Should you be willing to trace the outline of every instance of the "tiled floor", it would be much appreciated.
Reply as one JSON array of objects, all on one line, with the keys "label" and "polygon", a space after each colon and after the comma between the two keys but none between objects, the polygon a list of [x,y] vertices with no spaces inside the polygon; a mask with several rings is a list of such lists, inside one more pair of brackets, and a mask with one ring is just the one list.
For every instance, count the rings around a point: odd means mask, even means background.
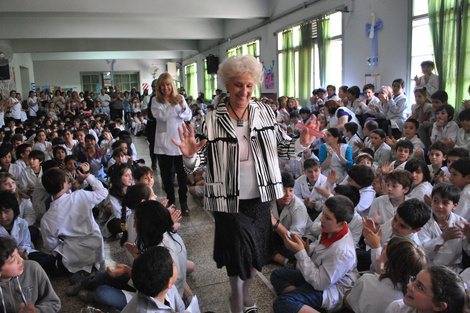
[{"label": "tiled floor", "polygon": [[[182,219],[182,225],[178,231],[185,243],[188,253],[188,259],[194,262],[196,266],[195,272],[188,276],[187,281],[193,292],[198,296],[201,312],[211,311],[217,313],[229,312],[228,298],[230,289],[225,269],[217,269],[212,257],[214,234],[214,223],[211,215],[202,208],[199,202],[195,201],[189,195],[188,204],[191,209],[191,215]],[[272,312],[272,303],[275,297],[272,287],[269,282],[269,274],[278,266],[270,264],[264,267],[262,273],[258,273],[251,287],[251,293],[258,307],[260,313],[267,313]],[[55,278],[52,283],[63,303],[61,312],[78,312],[87,305],[74,297],[68,297],[63,293],[68,284],[68,280],[64,278]],[[106,263],[108,267],[121,262],[126,262],[124,251],[119,245],[117,240],[105,240]],[[150,164],[148,153],[148,146],[144,137],[133,137],[139,157],[146,159],[146,164]],[[157,170],[155,178],[155,193],[159,196],[159,200],[163,200],[165,195],[161,187],[161,181]]]}]

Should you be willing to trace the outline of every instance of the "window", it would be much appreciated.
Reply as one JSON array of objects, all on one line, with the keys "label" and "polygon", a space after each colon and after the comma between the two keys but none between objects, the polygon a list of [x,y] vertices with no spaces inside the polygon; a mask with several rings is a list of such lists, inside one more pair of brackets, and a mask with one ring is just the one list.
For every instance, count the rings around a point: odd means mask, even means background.
[{"label": "window", "polygon": [[140,90],[140,78],[139,73],[135,72],[131,73],[116,73],[115,71],[113,79],[113,85],[118,85],[119,87],[121,92],[129,91],[129,93],[134,86],[139,92]]},{"label": "window", "polygon": [[177,79],[175,80],[175,84],[177,91],[181,86],[180,78],[181,74],[181,70],[178,66],[176,73]]},{"label": "window", "polygon": [[[411,63],[410,73],[409,71],[411,85],[407,86],[409,96],[412,95],[412,91],[415,86],[414,77],[416,76],[420,77],[422,75],[420,66],[421,62],[428,60],[434,60],[432,40],[429,23],[428,12],[428,0],[413,0],[412,17]],[[412,101],[415,99],[409,99]],[[435,72],[437,74],[436,69]]]},{"label": "window", "polygon": [[211,75],[207,73],[207,61],[205,58],[204,63],[204,97],[205,97],[204,101],[210,103],[212,100],[212,96],[215,95],[215,92],[217,84],[216,85],[217,79],[217,74],[213,74]]},{"label": "window", "polygon": [[342,82],[342,13],[338,12],[333,14],[319,18],[316,18],[278,33],[278,61],[279,83],[279,95],[298,98],[301,105],[306,106],[311,95],[312,89],[331,84],[340,86]]},{"label": "window", "polygon": [[85,91],[87,90],[91,92],[100,92],[101,85],[100,82],[100,73],[83,73],[81,74],[82,86],[82,90]]},{"label": "window", "polygon": [[[258,62],[259,60],[260,51],[259,48],[259,40],[254,40],[235,47],[233,47],[227,50],[227,56],[230,57],[236,55],[244,55],[249,54],[257,58]],[[253,96],[259,99],[260,97],[260,88],[258,84],[253,92]]]},{"label": "window", "polygon": [[195,99],[197,98],[198,91],[197,80],[197,63],[193,63],[186,66],[185,67],[185,73],[186,83],[185,81],[186,86],[185,87],[188,97],[191,96]]}]

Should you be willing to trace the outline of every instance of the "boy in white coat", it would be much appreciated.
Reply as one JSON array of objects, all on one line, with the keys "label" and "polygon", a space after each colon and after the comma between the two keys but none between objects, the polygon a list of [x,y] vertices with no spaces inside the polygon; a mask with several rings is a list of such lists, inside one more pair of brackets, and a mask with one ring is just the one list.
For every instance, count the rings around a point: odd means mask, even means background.
[{"label": "boy in white coat", "polygon": [[315,187],[327,188],[328,185],[332,190],[332,186],[328,182],[328,178],[321,173],[321,168],[319,162],[313,159],[306,159],[303,168],[304,175],[300,176],[295,182],[294,187],[294,192],[297,197],[302,200],[305,206],[308,210],[313,219],[315,219],[321,211],[326,198],[319,193]]},{"label": "boy in white coat", "polygon": [[[281,173],[284,192],[284,197],[271,201],[271,212],[273,217],[278,220],[289,232],[297,235],[303,237],[306,230],[312,222],[308,214],[305,206],[299,198],[294,195],[294,187],[295,181],[290,173],[286,172]],[[273,258],[274,261],[285,266],[289,260],[295,260],[293,253],[284,247],[282,239],[275,233],[273,237],[275,254]]]},{"label": "boy in white coat", "polygon": [[[357,278],[355,245],[351,234],[348,228],[348,224],[354,216],[354,205],[351,200],[343,196],[336,196],[326,200],[321,221],[322,227],[322,233],[319,240],[309,246],[298,236],[294,234],[283,236],[286,247],[295,253],[299,270],[277,269],[271,274],[271,281],[279,297],[273,302],[274,313],[283,312],[299,312],[302,308],[307,309],[312,308],[317,310],[323,309],[329,312],[338,310],[342,308],[344,295],[352,286]],[[273,224],[276,229],[278,224]]]},{"label": "boy in white coat", "polygon": [[448,267],[458,273],[461,271],[460,264],[462,260],[462,251],[465,250],[467,254],[470,252],[468,241],[470,226],[465,220],[458,215],[453,213],[459,202],[460,198],[460,193],[458,188],[450,183],[439,183],[433,188],[432,197],[432,215],[429,221],[418,234],[423,247],[434,265],[443,265]]},{"label": "boy in white coat", "polygon": [[89,174],[89,163],[82,163],[77,170],[77,174],[87,181],[92,187],[93,191],[80,190],[70,193],[65,171],[55,168],[50,169],[43,174],[42,182],[46,191],[52,195],[52,201],[48,210],[44,215],[41,221],[42,236],[45,249],[56,256],[60,255],[63,266],[71,273],[82,271],[90,273],[95,266],[98,270],[104,263],[104,243],[99,227],[93,217],[92,208],[107,197],[109,191],[94,176]]}]

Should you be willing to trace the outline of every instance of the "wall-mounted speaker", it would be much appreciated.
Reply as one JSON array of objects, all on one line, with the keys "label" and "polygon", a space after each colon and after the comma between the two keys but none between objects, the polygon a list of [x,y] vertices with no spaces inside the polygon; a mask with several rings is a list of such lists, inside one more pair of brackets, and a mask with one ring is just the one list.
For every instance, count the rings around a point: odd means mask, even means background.
[{"label": "wall-mounted speaker", "polygon": [[207,65],[207,74],[216,74],[218,70],[219,64],[219,58],[211,54],[210,55],[206,57]]},{"label": "wall-mounted speaker", "polygon": [[0,80],[9,80],[10,78],[10,74],[9,65],[4,65],[6,66],[0,66]]}]

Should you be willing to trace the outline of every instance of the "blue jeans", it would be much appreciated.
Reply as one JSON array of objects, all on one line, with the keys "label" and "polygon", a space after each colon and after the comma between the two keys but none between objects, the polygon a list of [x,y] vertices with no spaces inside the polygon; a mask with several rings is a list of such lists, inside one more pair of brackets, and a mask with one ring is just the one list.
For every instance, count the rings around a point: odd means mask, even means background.
[{"label": "blue jeans", "polygon": [[[274,313],[298,313],[302,307],[306,305],[315,309],[319,310],[323,301],[323,291],[317,291],[308,283],[304,279],[300,271],[287,269],[276,269],[271,275],[271,281],[278,295],[273,304]],[[281,294],[282,291],[289,286],[297,287],[295,289],[285,294]]]},{"label": "blue jeans", "polygon": [[107,271],[103,271],[92,277],[87,277],[82,283],[83,287],[89,290],[94,290],[93,295],[94,299],[98,304],[113,307],[119,310],[121,310],[125,307],[127,303],[125,295],[121,290],[134,291],[136,290],[127,284],[130,278],[129,276],[125,275],[118,277],[111,277]]}]

